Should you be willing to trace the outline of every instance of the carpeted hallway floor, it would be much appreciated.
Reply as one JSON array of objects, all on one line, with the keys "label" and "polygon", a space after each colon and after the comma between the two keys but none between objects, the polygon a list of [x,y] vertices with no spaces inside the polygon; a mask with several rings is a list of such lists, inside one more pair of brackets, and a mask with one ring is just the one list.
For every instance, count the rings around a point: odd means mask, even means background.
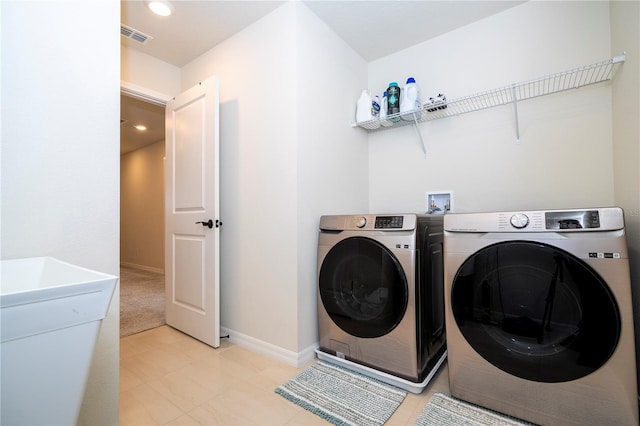
[{"label": "carpeted hallway floor", "polygon": [[165,325],[165,285],[164,274],[139,269],[125,266],[121,266],[120,271],[120,338],[160,326]]}]

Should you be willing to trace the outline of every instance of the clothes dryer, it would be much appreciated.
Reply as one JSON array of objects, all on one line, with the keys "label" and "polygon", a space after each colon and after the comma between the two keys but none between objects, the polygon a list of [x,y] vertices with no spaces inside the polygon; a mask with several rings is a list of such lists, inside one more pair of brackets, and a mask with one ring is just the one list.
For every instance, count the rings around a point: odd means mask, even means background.
[{"label": "clothes dryer", "polygon": [[383,215],[347,215],[325,216],[321,217],[318,250],[318,298],[319,356],[326,354],[397,377],[412,383],[422,383],[430,372],[442,363],[446,355],[444,320],[443,267],[443,238],[442,215],[389,214]]},{"label": "clothes dryer", "polygon": [[444,216],[445,298],[450,391],[452,395],[467,401],[539,424],[616,425],[638,424],[638,408],[632,303],[629,264],[622,211],[619,207],[565,210],[455,214]]}]

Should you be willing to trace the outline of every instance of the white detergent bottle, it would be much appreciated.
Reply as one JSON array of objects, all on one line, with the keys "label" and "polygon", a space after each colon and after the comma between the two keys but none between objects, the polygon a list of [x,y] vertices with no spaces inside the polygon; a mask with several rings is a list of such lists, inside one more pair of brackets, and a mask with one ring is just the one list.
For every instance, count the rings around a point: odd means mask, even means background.
[{"label": "white detergent bottle", "polygon": [[379,96],[378,95],[374,95],[373,97],[372,95],[371,111],[371,115],[373,119],[376,119],[380,117],[381,109]]},{"label": "white detergent bottle", "polygon": [[368,121],[372,119],[371,108],[372,110],[372,98],[369,92],[365,88],[360,96],[357,102],[356,113],[356,122],[358,123]]},{"label": "white detergent bottle", "polygon": [[385,90],[383,93],[382,102],[380,106],[380,124],[385,127],[389,127],[393,124],[391,121],[387,120],[388,110],[387,97],[387,93]]},{"label": "white detergent bottle", "polygon": [[384,91],[382,96],[382,100],[380,112],[380,117],[381,119],[386,118],[387,114],[388,107],[387,102],[387,93],[388,92]]},{"label": "white detergent bottle", "polygon": [[407,114],[402,114],[409,111],[421,108],[421,103],[419,89],[413,77],[409,77],[407,81],[401,97],[400,106],[401,117],[405,120],[414,120],[414,118],[420,118],[421,112],[419,111],[415,113]]}]

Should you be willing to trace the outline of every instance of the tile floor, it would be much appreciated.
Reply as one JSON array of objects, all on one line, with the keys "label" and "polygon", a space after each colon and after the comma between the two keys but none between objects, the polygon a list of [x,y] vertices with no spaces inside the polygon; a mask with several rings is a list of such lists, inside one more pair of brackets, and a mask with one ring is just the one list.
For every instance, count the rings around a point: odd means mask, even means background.
[{"label": "tile floor", "polygon": [[[223,340],[220,348],[213,349],[167,326],[158,328],[122,338],[120,342],[120,425],[327,425],[326,421],[292,403],[275,393],[274,389],[306,367],[296,368],[272,360]],[[389,420],[386,425],[412,425],[435,391],[448,392],[447,368],[445,363],[431,383],[420,395],[409,393],[402,404]]]}]

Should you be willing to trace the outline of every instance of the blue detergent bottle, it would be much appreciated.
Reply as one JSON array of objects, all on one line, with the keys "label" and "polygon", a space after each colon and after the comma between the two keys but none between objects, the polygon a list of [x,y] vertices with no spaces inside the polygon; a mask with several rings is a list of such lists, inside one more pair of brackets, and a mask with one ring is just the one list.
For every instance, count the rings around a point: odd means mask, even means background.
[{"label": "blue detergent bottle", "polygon": [[[390,82],[387,91],[387,112],[388,116],[400,113],[400,96],[401,90],[397,82]],[[396,122],[401,119],[398,117],[392,117],[388,120]]]}]

